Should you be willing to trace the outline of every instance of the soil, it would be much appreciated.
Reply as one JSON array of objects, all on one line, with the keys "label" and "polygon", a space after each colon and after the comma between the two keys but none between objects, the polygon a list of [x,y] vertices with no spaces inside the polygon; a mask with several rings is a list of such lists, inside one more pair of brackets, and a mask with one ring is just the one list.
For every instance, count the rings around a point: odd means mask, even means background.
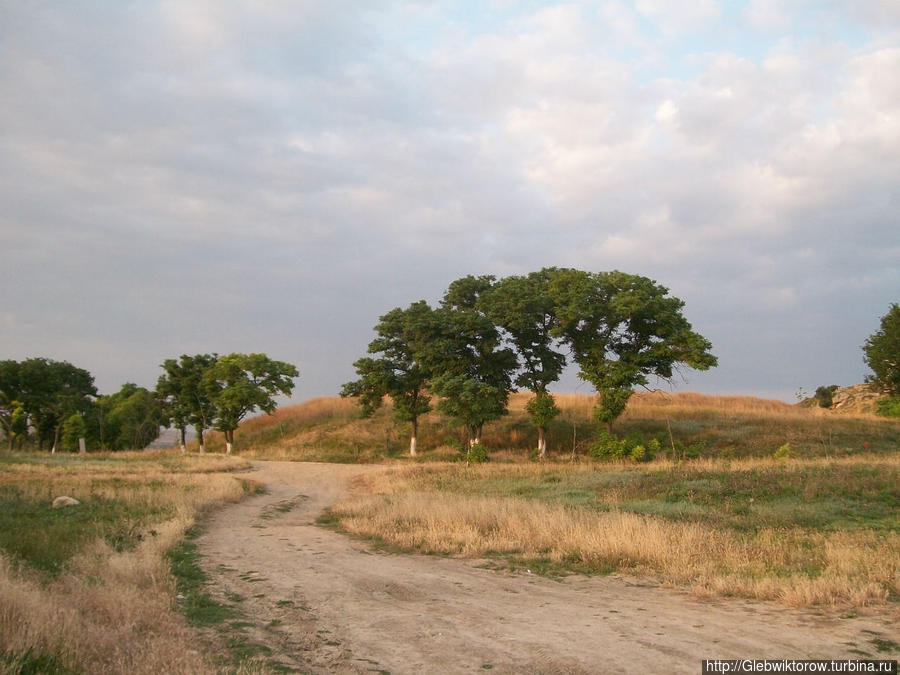
[{"label": "soil", "polygon": [[245,476],[264,485],[268,492],[223,509],[210,518],[197,542],[213,595],[238,604],[245,615],[249,639],[271,648],[273,660],[306,673],[451,673],[489,671],[496,673],[571,673],[700,672],[702,659],[773,659],[898,658],[896,643],[900,642],[896,611],[841,618],[837,611],[803,611],[731,598],[708,599],[646,581],[621,577],[570,576],[561,580],[491,569],[481,561],[377,552],[368,544],[315,525],[318,515],[348,491],[352,477],[379,467],[285,462],[253,462],[254,471]]}]

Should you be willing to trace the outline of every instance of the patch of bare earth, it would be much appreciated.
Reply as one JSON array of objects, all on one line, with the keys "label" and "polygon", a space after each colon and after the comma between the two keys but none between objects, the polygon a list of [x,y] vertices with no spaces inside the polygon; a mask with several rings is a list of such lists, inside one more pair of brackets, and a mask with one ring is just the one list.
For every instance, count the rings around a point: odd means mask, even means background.
[{"label": "patch of bare earth", "polygon": [[835,613],[803,611],[734,599],[702,599],[687,593],[621,578],[573,576],[559,581],[522,573],[497,572],[472,561],[425,556],[378,553],[362,543],[314,525],[321,511],[345,493],[351,477],[379,467],[280,462],[254,462],[255,471],[247,476],[265,485],[269,492],[223,509],[208,521],[204,535],[197,542],[214,593],[223,598],[242,596],[241,607],[252,624],[253,639],[271,647],[274,659],[299,670],[312,673],[420,672],[574,673],[699,672],[702,658],[898,658],[896,654],[877,653],[877,644],[900,641],[895,615],[879,614],[840,619]]}]

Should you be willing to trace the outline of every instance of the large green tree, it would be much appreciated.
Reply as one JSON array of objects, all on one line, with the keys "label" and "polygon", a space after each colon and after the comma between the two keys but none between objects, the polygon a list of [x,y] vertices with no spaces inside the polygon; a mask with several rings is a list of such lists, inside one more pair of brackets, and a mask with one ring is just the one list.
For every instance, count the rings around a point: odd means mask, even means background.
[{"label": "large green tree", "polygon": [[885,393],[895,396],[900,396],[900,305],[893,303],[889,310],[881,319],[879,330],[870,336],[863,347],[865,362],[874,374],[867,379]]},{"label": "large green tree", "polygon": [[559,340],[553,336],[558,326],[553,299],[549,291],[550,282],[555,270],[546,269],[526,276],[512,276],[504,278],[479,295],[478,305],[490,320],[502,328],[518,356],[520,369],[515,381],[516,386],[532,391],[535,397],[527,403],[526,409],[532,422],[538,431],[538,449],[542,460],[547,455],[546,432],[548,424],[560,413],[548,386],[558,380],[566,363],[565,355],[560,351]]},{"label": "large green tree", "polygon": [[274,360],[261,353],[242,354],[234,353],[219,358],[206,373],[207,387],[215,407],[215,427],[224,433],[226,444],[226,452],[231,454],[234,443],[234,433],[245,416],[257,410],[270,414],[277,408],[276,395],[290,395],[294,386],[293,378],[299,375],[297,368],[292,364]]},{"label": "large green tree", "polygon": [[186,428],[193,425],[197,433],[200,452],[205,452],[204,432],[213,426],[216,414],[216,407],[214,401],[215,385],[206,374],[217,361],[217,354],[198,354],[192,356],[183,354],[178,360],[168,359],[161,365],[165,373],[159,377],[156,392],[163,404],[165,424],[174,426],[181,432],[181,447],[184,452]]},{"label": "large green tree", "polygon": [[594,274],[572,269],[554,271],[550,284],[559,324],[554,332],[566,341],[579,368],[579,377],[591,383],[601,397],[595,412],[596,419],[610,429],[613,423],[624,411],[635,387],[648,385],[650,376],[669,381],[681,365],[704,371],[718,363],[712,354],[710,342],[694,331],[682,312],[684,302],[668,294],[668,289],[647,278],[617,271]]},{"label": "large green tree", "polygon": [[407,309],[396,308],[381,317],[375,328],[377,337],[369,343],[367,352],[374,356],[360,358],[353,364],[358,376],[357,380],[345,384],[341,391],[341,396],[358,398],[364,416],[370,416],[381,406],[385,396],[391,397],[394,419],[399,423],[409,423],[411,427],[409,452],[411,456],[417,455],[418,417],[431,411],[430,398],[427,392],[428,372],[421,362],[421,357],[429,342],[435,337],[437,328],[435,313],[424,300],[412,303]]},{"label": "large green tree", "polygon": [[480,442],[484,424],[506,414],[509,395],[513,388],[512,378],[517,366],[516,354],[504,345],[500,331],[494,323],[478,306],[479,297],[490,290],[494,282],[493,276],[467,276],[451,283],[436,314],[438,331],[435,337],[427,346],[422,357],[431,376],[430,389],[441,398],[436,406],[443,413],[467,429],[469,448]]}]

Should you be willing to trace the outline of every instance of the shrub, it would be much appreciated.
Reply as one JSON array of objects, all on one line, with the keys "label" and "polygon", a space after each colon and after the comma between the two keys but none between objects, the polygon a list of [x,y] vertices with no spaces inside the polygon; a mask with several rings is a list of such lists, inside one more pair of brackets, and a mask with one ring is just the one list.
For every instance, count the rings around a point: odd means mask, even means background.
[{"label": "shrub", "polygon": [[487,448],[481,444],[473,444],[469,450],[467,456],[467,461],[474,463],[480,463],[488,461],[488,455]]},{"label": "shrub", "polygon": [[788,459],[790,456],[790,452],[791,448],[790,443],[785,443],[777,449],[773,455],[774,458],[780,460]]},{"label": "shrub", "polygon": [[620,440],[610,433],[606,431],[601,431],[596,439],[591,445],[588,452],[590,456],[596,459],[619,459],[624,457],[627,451],[625,439]]},{"label": "shrub", "polygon": [[878,400],[876,408],[876,414],[887,417],[900,417],[900,396],[887,396]]},{"label": "shrub", "polygon": [[833,403],[833,394],[838,389],[838,385],[831,385],[829,386],[821,386],[816,389],[814,397],[820,407],[825,408],[830,408]]}]

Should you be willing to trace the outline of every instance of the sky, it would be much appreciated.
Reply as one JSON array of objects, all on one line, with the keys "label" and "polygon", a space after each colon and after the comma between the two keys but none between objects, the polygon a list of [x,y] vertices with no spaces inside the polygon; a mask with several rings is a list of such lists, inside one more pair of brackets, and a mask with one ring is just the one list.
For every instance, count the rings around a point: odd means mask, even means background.
[{"label": "sky", "polygon": [[[555,265],[597,272],[616,269],[652,278],[685,302],[684,315],[712,344],[720,366],[654,385],[677,391],[765,396],[793,402],[799,389],[860,383],[867,373],[861,346],[900,295],[900,5],[896,0],[653,0],[577,2],[439,1],[74,0],[0,2],[0,359],[42,357],[68,361],[93,373],[100,393],[113,393],[126,381],[153,388],[165,359],[196,353],[262,352],[300,368],[292,401],[336,394],[355,374],[351,363],[365,353],[379,315],[421,299],[437,303],[450,281],[469,274],[515,275]],[[593,391],[570,370],[556,391]]]}]

